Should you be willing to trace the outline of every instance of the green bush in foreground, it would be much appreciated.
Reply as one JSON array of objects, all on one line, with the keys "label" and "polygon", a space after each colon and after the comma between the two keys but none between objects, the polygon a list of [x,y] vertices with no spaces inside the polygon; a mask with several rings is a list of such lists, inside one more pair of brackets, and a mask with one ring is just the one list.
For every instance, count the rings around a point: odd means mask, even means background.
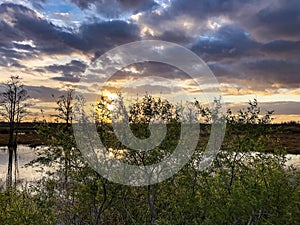
[{"label": "green bush in foreground", "polygon": [[18,191],[7,191],[0,193],[0,225],[10,225],[14,224],[19,225],[48,225],[55,224],[55,215],[52,208],[48,202],[44,202],[40,201],[39,197],[33,195],[26,190]]}]

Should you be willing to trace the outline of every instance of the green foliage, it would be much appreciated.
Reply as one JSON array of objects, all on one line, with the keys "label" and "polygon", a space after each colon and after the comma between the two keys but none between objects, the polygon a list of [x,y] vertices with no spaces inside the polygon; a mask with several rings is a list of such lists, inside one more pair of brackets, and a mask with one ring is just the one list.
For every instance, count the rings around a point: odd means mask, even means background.
[{"label": "green foliage", "polygon": [[[284,152],[270,138],[271,129],[265,125],[270,122],[272,111],[262,116],[256,100],[254,100],[246,110],[242,110],[235,114],[229,110],[227,114],[227,128],[225,140],[221,151],[211,166],[203,172],[197,168],[205,147],[200,141],[192,160],[173,177],[161,183],[144,187],[132,187],[112,183],[101,177],[89,167],[76,147],[71,127],[58,123],[53,125],[45,123],[40,126],[40,133],[47,137],[47,147],[40,154],[38,159],[32,164],[45,165],[52,165],[55,170],[29,190],[11,193],[11,197],[7,198],[7,192],[1,193],[1,214],[0,218],[1,224],[90,224],[94,225],[103,224],[159,224],[163,225],[202,224],[300,224],[300,178],[299,171],[285,167],[286,158]],[[177,144],[180,132],[179,111],[168,102],[146,96],[132,105],[129,116],[133,133],[140,138],[146,138],[150,135],[147,127],[150,121],[164,115],[167,122],[167,135],[164,141],[150,153],[141,153],[137,151],[126,151],[123,159],[134,164],[150,164],[158,161],[170,154]],[[99,135],[106,146],[114,151],[125,148],[114,136],[112,127],[108,124],[100,122],[98,126]],[[196,110],[202,121],[210,122],[215,119],[216,111],[201,106],[199,102],[189,103],[189,109]],[[106,99],[102,101],[97,112],[105,112],[106,118],[112,118],[107,110]],[[274,149],[274,154],[268,154],[263,151],[271,144]],[[210,125],[202,125],[205,134],[209,134]]]},{"label": "green foliage", "polygon": [[14,190],[12,191],[7,191],[0,193],[0,223],[3,225],[9,225],[13,224],[18,225],[46,225],[57,224],[56,221],[54,212],[50,205],[45,201],[41,201],[40,197],[34,195],[26,190],[18,191]]}]

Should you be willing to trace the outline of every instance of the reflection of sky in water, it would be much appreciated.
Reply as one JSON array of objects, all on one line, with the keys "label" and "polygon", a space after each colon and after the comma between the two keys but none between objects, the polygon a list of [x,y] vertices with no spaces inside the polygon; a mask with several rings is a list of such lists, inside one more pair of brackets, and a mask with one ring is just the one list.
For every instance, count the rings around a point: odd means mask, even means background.
[{"label": "reflection of sky in water", "polygon": [[[28,163],[36,157],[34,153],[34,149],[27,146],[22,145],[18,147],[19,170],[19,179],[30,182],[41,178],[43,175],[42,173],[35,171],[41,169],[37,167],[24,167],[25,164]],[[5,181],[7,172],[8,152],[6,148],[7,147],[0,147],[0,180]],[[286,163],[288,167],[292,165],[296,168],[300,169],[300,155],[287,155],[288,162]]]},{"label": "reflection of sky in water", "polygon": [[[33,181],[41,178],[43,175],[42,173],[35,171],[41,168],[33,167],[24,167],[24,165],[28,163],[36,157],[34,153],[34,149],[27,146],[22,145],[18,147],[18,154],[19,174],[19,179],[26,181]],[[5,147],[0,147],[0,180],[2,180],[2,182],[6,180],[7,171],[8,153],[7,148]],[[14,168],[13,166],[13,170],[14,172]]]},{"label": "reflection of sky in water", "polygon": [[295,168],[300,169],[300,155],[287,155],[287,161],[286,165],[289,166],[293,165]]}]

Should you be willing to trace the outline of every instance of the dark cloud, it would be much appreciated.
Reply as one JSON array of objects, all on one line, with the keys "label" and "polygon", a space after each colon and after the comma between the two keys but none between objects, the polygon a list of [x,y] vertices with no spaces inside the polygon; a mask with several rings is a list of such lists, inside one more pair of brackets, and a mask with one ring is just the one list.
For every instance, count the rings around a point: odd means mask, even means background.
[{"label": "dark cloud", "polygon": [[191,50],[195,52],[202,57],[207,60],[212,60],[230,58],[253,55],[257,49],[260,44],[253,39],[249,33],[242,29],[234,25],[229,25],[220,28],[219,30],[210,34],[200,37],[197,43],[192,46]]},{"label": "dark cloud", "polygon": [[284,60],[263,59],[252,62],[243,63],[241,69],[244,69],[244,72],[250,77],[255,77],[262,82],[277,83],[282,84],[287,86],[285,87],[289,87],[300,88],[300,75],[299,77],[300,66],[299,62],[288,61]]},{"label": "dark cloud", "polygon": [[167,64],[156,62],[145,62],[141,63],[137,63],[130,65],[125,68],[121,70],[120,70],[113,75],[110,80],[116,81],[120,80],[135,79],[140,79],[154,76],[166,79],[177,79],[182,80],[191,79],[186,73],[178,69],[177,68]]},{"label": "dark cloud", "polygon": [[4,18],[11,18],[13,25],[10,25],[8,22],[2,21],[0,25],[1,33],[1,37],[0,44],[8,46],[11,45],[11,41],[33,40],[35,43],[38,50],[48,54],[67,54],[75,50],[85,51],[94,51],[97,49],[104,51],[115,46],[139,39],[139,29],[136,25],[121,21],[116,20],[91,24],[84,24],[80,27],[78,32],[72,31],[66,31],[62,28],[58,27],[44,19],[39,17],[34,11],[23,6],[12,4],[2,4],[0,7],[0,14]]},{"label": "dark cloud", "polygon": [[[293,0],[289,1],[283,0],[265,0],[267,1],[252,0],[173,0],[168,10],[162,10],[159,15],[149,12],[142,18],[143,22],[153,27],[159,27],[164,33],[164,29],[159,24],[169,24],[176,21],[176,19],[181,18],[185,20],[191,18],[194,24],[195,28],[198,24],[200,31],[204,29],[208,20],[212,20],[227,24],[233,21],[238,22],[242,29],[249,31],[255,39],[266,42],[277,40],[291,40],[295,41],[299,40],[300,32],[300,7],[299,0]],[[189,29],[181,24],[177,24],[177,30],[184,30]],[[189,30],[191,35],[196,35],[199,30],[197,29]],[[165,29],[170,29],[167,25]]]},{"label": "dark cloud", "polygon": [[[170,2],[170,6],[165,10],[161,10],[159,14],[148,12],[143,18],[143,22],[151,25],[154,27],[166,22],[170,23],[175,22],[177,18],[181,18],[185,20],[192,19],[196,26],[198,25],[198,27],[204,29],[206,22],[210,19],[214,19],[225,18],[232,19],[236,21],[239,17],[241,18],[249,16],[249,14],[253,5],[257,5],[257,7],[260,7],[262,1],[256,0],[196,0],[174,0]],[[187,29],[182,24],[178,25],[177,29]],[[198,32],[195,29],[191,32]]]},{"label": "dark cloud", "polygon": [[245,88],[251,91],[260,91],[271,90],[275,93],[278,88],[300,88],[300,75],[299,77],[300,66],[297,60],[292,61],[290,60],[285,60],[269,59],[259,58],[257,59],[241,59],[240,61],[230,62],[216,62],[208,64],[210,68],[221,83],[231,84],[240,88]]},{"label": "dark cloud", "polygon": [[[20,40],[21,39],[21,35],[14,27],[9,25],[8,23],[1,19],[1,20],[0,23],[0,42],[1,44],[5,43],[5,40],[10,39],[16,40]],[[3,13],[3,5],[0,5],[0,12],[1,18]]]},{"label": "dark cloud", "polygon": [[87,65],[83,62],[76,60],[72,60],[71,62],[64,65],[58,65],[56,64],[37,69],[40,73],[41,72],[49,71],[53,73],[58,73],[62,75],[57,77],[51,78],[54,80],[70,82],[79,82],[80,79],[85,71],[87,67]]},{"label": "dark cloud", "polygon": [[80,81],[80,77],[82,76],[76,76],[69,74],[64,74],[63,76],[57,77],[52,78],[52,80],[62,81],[63,82],[67,82],[76,83]]},{"label": "dark cloud", "polygon": [[[200,1],[196,0],[176,0],[171,3],[170,8],[160,16],[155,18],[159,18],[162,20],[171,20],[175,17],[185,15],[194,18],[199,24],[203,24],[206,20],[220,17],[227,18],[233,21],[237,21],[246,29],[251,31],[252,35],[262,40],[269,41],[281,39],[298,40],[300,35],[300,9],[299,0],[292,0],[288,1],[284,0],[269,0],[265,1],[253,0],[204,0]],[[162,21],[156,21],[156,23],[160,23]]]},{"label": "dark cloud", "polygon": [[[29,46],[24,46],[20,44],[13,43],[12,41],[21,41],[25,39],[25,38],[21,31],[17,29],[11,24],[15,22],[14,15],[23,13],[30,17],[32,16],[32,12],[25,7],[21,6],[17,6],[12,4],[0,4],[0,19],[1,17],[0,26],[0,54],[1,60],[0,65],[5,66],[19,65],[18,60],[35,55],[34,49],[29,49]],[[11,10],[12,7],[15,10]]]},{"label": "dark cloud", "polygon": [[80,61],[76,60],[72,60],[71,62],[64,65],[58,65],[56,64],[45,67],[44,69],[51,72],[56,73],[64,73],[62,74],[69,73],[83,73],[87,67],[86,64]]},{"label": "dark cloud", "polygon": [[90,24],[85,24],[80,27],[80,38],[82,39],[82,43],[86,51],[94,50],[98,50],[102,53],[113,47],[130,42],[140,40],[139,33],[139,29],[137,25],[128,23],[124,21],[119,20],[115,20],[106,22]]},{"label": "dark cloud", "polygon": [[197,18],[201,18],[201,19],[217,15],[224,15],[228,14],[232,12],[238,13],[241,9],[247,7],[249,3],[250,4],[254,4],[260,1],[256,0],[200,0],[202,1],[196,0],[176,0],[172,2],[171,9],[173,15],[183,14],[187,14]]},{"label": "dark cloud", "polygon": [[278,55],[299,55],[300,57],[300,41],[294,41],[280,40],[276,40],[262,45],[261,50],[269,54]]},{"label": "dark cloud", "polygon": [[86,9],[91,8],[91,6],[97,7],[96,8],[98,13],[103,16],[109,18],[121,18],[121,17],[126,15],[127,14],[133,14],[144,11],[149,10],[157,6],[157,2],[156,4],[155,1],[151,0],[100,0],[102,1],[94,0],[71,0],[71,2],[75,4],[82,9]]},{"label": "dark cloud", "polygon": [[277,1],[273,1],[267,6],[258,11],[257,13],[246,19],[246,26],[249,26],[254,34],[263,39],[273,40],[280,39],[299,40],[300,34],[300,5],[298,0],[291,0],[287,1],[283,0],[279,0]]},{"label": "dark cloud", "polygon": [[158,36],[157,39],[166,41],[173,42],[179,44],[184,44],[189,43],[194,40],[193,39],[193,38],[188,35],[183,31],[179,30],[165,30],[162,35]]},{"label": "dark cloud", "polygon": [[28,92],[28,96],[29,94],[30,98],[38,99],[42,102],[52,102],[54,101],[53,94],[56,98],[57,97],[61,95],[65,93],[61,90],[54,88],[47,87],[43,86],[35,86],[25,85],[24,87]]},{"label": "dark cloud", "polygon": [[[272,87],[273,84],[279,84],[283,87],[290,88],[299,88],[300,34],[300,5],[298,0],[285,1],[281,0],[268,0],[264,1],[252,0],[173,0],[168,8],[160,9],[159,13],[152,11],[158,7],[154,0],[128,1],[115,0],[111,1],[105,0],[69,0],[80,7],[88,18],[90,9],[97,8],[99,18],[78,25],[76,30],[55,25],[34,11],[23,6],[14,4],[0,4],[0,66],[24,67],[21,60],[32,57],[37,57],[41,54],[60,54],[67,55],[75,51],[85,53],[94,54],[96,58],[113,47],[143,38],[164,40],[181,44],[191,49],[205,60],[221,82],[250,86],[255,90]],[[37,69],[41,73],[48,71],[59,74],[52,79],[62,81],[77,82],[86,67],[82,62],[73,61],[65,65],[54,65]],[[135,65],[142,77],[157,75],[166,78],[187,79],[184,75],[172,68],[159,65],[152,66]],[[151,28],[155,34],[142,37],[140,36],[142,28]],[[143,12],[139,19],[126,21],[123,19],[137,12]],[[127,76],[128,72],[121,71],[114,75],[115,80],[122,79]],[[217,22],[213,30],[209,25],[208,21]],[[37,0],[36,10],[41,6]],[[32,40],[32,44],[27,44],[28,40]],[[128,76],[138,76],[135,73]],[[106,18],[115,18],[110,21]]]},{"label": "dark cloud", "polygon": [[[5,47],[11,48],[12,41],[33,40],[36,45],[36,49],[41,52],[44,52],[49,54],[56,53],[67,53],[72,51],[71,47],[75,48],[80,46],[78,38],[71,34],[62,30],[44,19],[39,17],[34,11],[23,6],[9,3],[5,4],[0,4],[0,16],[5,19],[1,23],[1,44],[7,46]],[[15,44],[13,47],[22,47]]]},{"label": "dark cloud", "polygon": [[94,4],[98,1],[96,0],[71,0],[71,2],[75,4],[82,9],[87,9],[92,5],[90,4]]},{"label": "dark cloud", "polygon": [[231,69],[233,68],[232,64],[228,63],[230,64],[220,63],[215,62],[213,63],[208,63],[208,65],[211,70],[218,78],[219,79],[223,77],[225,77],[225,79],[231,76],[234,76],[235,74]]},{"label": "dark cloud", "polygon": [[19,59],[26,58],[27,56],[31,56],[33,54],[29,52],[21,52],[12,48],[10,48],[6,46],[4,47],[0,47],[0,53],[3,57],[9,61],[15,61]]}]

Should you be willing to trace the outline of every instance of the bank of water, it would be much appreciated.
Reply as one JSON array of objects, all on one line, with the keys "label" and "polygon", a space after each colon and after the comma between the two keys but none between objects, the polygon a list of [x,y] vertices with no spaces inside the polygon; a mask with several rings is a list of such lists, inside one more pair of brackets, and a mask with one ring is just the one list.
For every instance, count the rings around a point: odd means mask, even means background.
[{"label": "bank of water", "polygon": [[[18,153],[19,175],[19,179],[25,182],[29,182],[37,180],[46,175],[36,170],[40,170],[40,168],[30,167],[25,167],[25,163],[26,164],[33,160],[36,156],[34,152],[37,149],[27,146],[23,145],[19,145],[21,146],[18,146]],[[7,172],[8,153],[6,147],[0,147],[0,182],[2,183],[5,181]],[[300,155],[296,155],[288,154],[287,157],[287,161],[286,165],[289,166],[293,165],[295,168],[300,169]],[[50,168],[44,168],[44,172],[45,171]],[[38,147],[36,148],[40,148],[42,147]]]}]

